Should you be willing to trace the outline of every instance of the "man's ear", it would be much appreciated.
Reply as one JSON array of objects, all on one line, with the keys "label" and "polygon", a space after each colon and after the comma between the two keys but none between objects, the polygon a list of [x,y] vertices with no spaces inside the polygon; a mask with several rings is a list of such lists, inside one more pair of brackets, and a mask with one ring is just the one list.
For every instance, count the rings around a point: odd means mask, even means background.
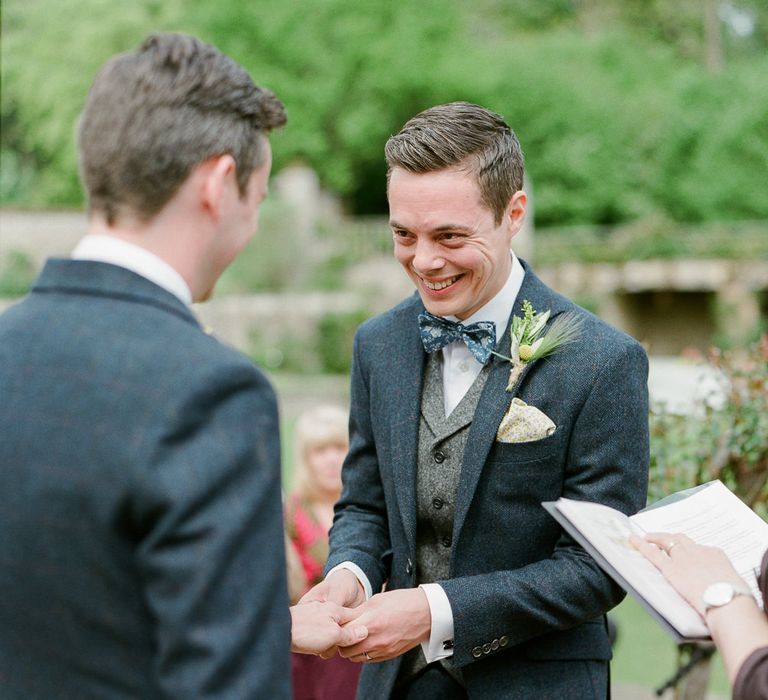
[{"label": "man's ear", "polygon": [[518,233],[522,226],[526,214],[527,196],[524,191],[518,190],[511,198],[508,204],[504,215],[512,237]]},{"label": "man's ear", "polygon": [[236,163],[233,157],[228,153],[211,159],[201,166],[201,206],[210,213],[213,218],[218,219],[221,214],[222,205],[227,194],[228,189],[232,184],[236,185],[235,178]]}]

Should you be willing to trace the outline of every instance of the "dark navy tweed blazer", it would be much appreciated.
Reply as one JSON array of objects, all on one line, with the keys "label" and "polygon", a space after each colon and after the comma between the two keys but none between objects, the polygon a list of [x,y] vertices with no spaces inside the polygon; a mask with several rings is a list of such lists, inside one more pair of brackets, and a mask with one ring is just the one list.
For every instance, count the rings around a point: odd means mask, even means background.
[{"label": "dark navy tweed blazer", "polygon": [[203,333],[190,311],[172,295],[132,272],[105,263],[65,260],[49,261],[29,296],[0,316],[0,698],[7,699],[230,698],[289,698],[289,620],[282,531],[277,408],[274,393],[264,376],[244,357]]},{"label": "dark navy tweed blazer", "polygon": [[[456,497],[449,580],[440,581],[451,603],[455,626],[453,664],[462,671],[470,699],[605,698],[607,691],[607,662],[611,654],[603,614],[621,600],[623,593],[541,507],[541,502],[564,497],[601,502],[630,514],[645,506],[649,457],[647,381],[647,357],[639,344],[546,287],[524,263],[526,274],[512,313],[522,316],[522,301],[528,299],[536,311],[552,310],[552,316],[575,310],[583,320],[580,340],[527,366],[513,394],[506,391],[510,363],[495,357],[471,426]],[[351,447],[343,472],[344,487],[331,535],[331,553],[327,568],[349,559],[363,568],[375,591],[415,586],[417,435],[425,357],[416,319],[424,307],[416,294],[392,310],[363,324],[356,335],[352,378]],[[528,444],[497,443],[496,431],[514,395],[545,412],[558,427],[551,436]],[[389,697],[398,669],[398,659],[364,666],[358,697],[370,700]],[[509,352],[509,327],[500,342],[500,353]]]}]

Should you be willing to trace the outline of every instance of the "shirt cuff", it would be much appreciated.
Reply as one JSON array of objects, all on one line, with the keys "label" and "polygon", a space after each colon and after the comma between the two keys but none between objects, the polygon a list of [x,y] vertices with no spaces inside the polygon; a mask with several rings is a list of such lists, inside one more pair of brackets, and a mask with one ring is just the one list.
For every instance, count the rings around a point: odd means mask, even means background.
[{"label": "shirt cuff", "polygon": [[360,567],[351,561],[344,561],[331,569],[326,576],[326,578],[339,569],[346,569],[353,572],[364,588],[366,601],[372,597],[372,588],[369,580],[366,575]]},{"label": "shirt cuff", "polygon": [[446,593],[438,583],[428,583],[418,586],[424,591],[430,608],[431,618],[431,629],[429,639],[421,643],[422,650],[428,663],[453,656],[454,619],[451,606]]}]

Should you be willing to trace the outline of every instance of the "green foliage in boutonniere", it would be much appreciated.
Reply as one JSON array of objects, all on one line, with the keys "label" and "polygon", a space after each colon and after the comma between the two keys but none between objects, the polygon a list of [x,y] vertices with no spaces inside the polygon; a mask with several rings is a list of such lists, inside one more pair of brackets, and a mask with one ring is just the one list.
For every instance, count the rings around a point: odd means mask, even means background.
[{"label": "green foliage in boutonniere", "polygon": [[523,318],[513,315],[511,325],[511,345],[509,358],[498,353],[494,354],[512,363],[507,391],[512,391],[526,364],[551,354],[561,347],[578,339],[581,321],[575,312],[567,312],[556,317],[551,324],[547,327],[551,313],[550,309],[543,313],[535,312],[529,300],[524,300],[522,305],[523,309]]}]

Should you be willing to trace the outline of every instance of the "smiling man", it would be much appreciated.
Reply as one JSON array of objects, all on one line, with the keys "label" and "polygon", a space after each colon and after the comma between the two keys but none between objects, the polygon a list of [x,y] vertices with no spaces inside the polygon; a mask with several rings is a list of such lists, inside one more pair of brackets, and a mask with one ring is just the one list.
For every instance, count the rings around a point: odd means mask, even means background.
[{"label": "smiling man", "polygon": [[[358,692],[359,698],[580,698],[606,698],[610,650],[604,616],[623,594],[542,508],[540,502],[565,497],[601,502],[631,514],[645,504],[648,468],[647,359],[640,345],[545,286],[511,248],[524,219],[523,156],[515,134],[500,116],[474,104],[455,103],[434,107],[414,117],[386,145],[390,215],[395,255],[419,292],[390,311],[361,325],[355,339],[349,453],[343,472],[344,487],[333,528],[327,578],[304,597],[357,607],[370,636],[340,653],[365,664]],[[553,328],[571,329],[544,357],[541,340]]]}]

